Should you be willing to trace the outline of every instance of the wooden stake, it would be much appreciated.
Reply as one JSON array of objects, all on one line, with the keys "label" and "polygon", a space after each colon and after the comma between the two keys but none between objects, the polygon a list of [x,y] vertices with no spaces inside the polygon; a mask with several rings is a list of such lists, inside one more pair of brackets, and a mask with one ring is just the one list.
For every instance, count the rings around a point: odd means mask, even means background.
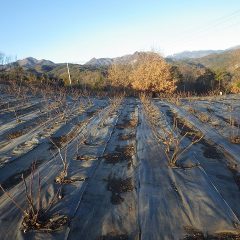
[{"label": "wooden stake", "polygon": [[67,64],[67,68],[68,70],[69,82],[71,86],[72,84],[69,68],[68,63]]}]

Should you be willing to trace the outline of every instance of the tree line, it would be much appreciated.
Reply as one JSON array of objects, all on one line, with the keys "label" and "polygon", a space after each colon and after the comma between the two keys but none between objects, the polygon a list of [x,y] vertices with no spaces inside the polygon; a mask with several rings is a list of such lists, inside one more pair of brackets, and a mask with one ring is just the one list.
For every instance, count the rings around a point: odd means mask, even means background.
[{"label": "tree line", "polygon": [[[107,67],[89,69],[82,66],[75,66],[70,69],[72,79],[72,83],[75,87],[84,88],[90,90],[102,90],[110,91],[113,89],[120,91],[128,91],[145,92],[155,94],[170,94],[178,91],[183,92],[207,93],[209,91],[222,91],[228,93],[240,93],[240,73],[234,75],[223,70],[213,71],[201,65],[181,62],[182,63],[168,62],[156,52],[143,52],[134,61],[127,63],[112,64],[111,66]],[[43,83],[62,85],[69,85],[68,80],[67,70],[63,68],[53,74],[39,73],[34,70],[25,70],[15,62],[9,63],[7,58],[0,54],[0,80],[7,82],[14,79],[20,82],[39,84],[45,84]]]}]

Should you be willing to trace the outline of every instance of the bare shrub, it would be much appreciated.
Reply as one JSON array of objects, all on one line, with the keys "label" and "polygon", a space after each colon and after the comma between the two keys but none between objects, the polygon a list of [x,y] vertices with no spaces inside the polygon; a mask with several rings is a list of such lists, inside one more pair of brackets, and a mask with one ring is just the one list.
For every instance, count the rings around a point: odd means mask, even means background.
[{"label": "bare shrub", "polygon": [[234,107],[230,106],[228,108],[229,117],[229,121],[228,121],[230,125],[231,129],[230,132],[229,141],[234,144],[240,144],[240,127],[238,123],[237,125],[237,121],[232,117],[233,108]]},{"label": "bare shrub", "polygon": [[167,96],[167,101],[177,106],[181,106],[182,105],[181,98],[179,95],[169,95],[171,96]]},{"label": "bare shrub", "polygon": [[[63,156],[60,148],[55,142],[50,139],[50,140],[55,147],[58,151],[58,154],[61,160],[62,168],[62,169],[59,174],[55,179],[55,182],[61,185],[65,184],[69,184],[78,181],[84,181],[87,179],[82,177],[75,178],[69,177],[68,170],[70,164],[70,160],[69,160],[67,155],[68,151],[68,146],[69,142],[67,142],[67,146],[66,144],[64,155]],[[59,198],[62,198],[62,193],[60,192]],[[56,158],[55,155],[54,157]]]},{"label": "bare shrub", "polygon": [[184,145],[182,144],[186,137],[191,134],[192,135],[190,132],[186,132],[182,137],[178,132],[178,126],[177,119],[175,119],[174,122],[175,122],[171,131],[166,134],[166,137],[164,142],[165,147],[164,151],[167,158],[170,166],[173,167],[177,166],[177,162],[182,154],[184,153],[191,148],[191,146],[195,144],[200,141],[203,137],[204,136],[198,137],[196,134],[193,138],[191,142],[186,145]]},{"label": "bare shrub", "polygon": [[32,166],[31,174],[29,178],[29,184],[26,180],[22,174],[22,179],[24,184],[25,192],[26,204],[26,208],[21,207],[9,193],[0,185],[1,190],[6,194],[11,201],[21,212],[23,217],[22,220],[21,229],[24,233],[31,230],[42,231],[54,231],[59,229],[68,222],[68,217],[61,215],[49,215],[49,211],[53,204],[58,198],[57,198],[59,191],[54,195],[51,201],[46,208],[43,208],[41,202],[42,196],[42,192],[41,179],[39,173],[36,174],[35,163]]},{"label": "bare shrub", "polygon": [[58,151],[58,154],[61,160],[62,166],[62,171],[60,171],[59,175],[55,178],[55,182],[59,184],[61,184],[68,183],[70,179],[68,179],[68,172],[69,162],[67,158],[67,154],[68,144],[66,147],[65,151],[64,156],[62,155],[60,147],[51,139],[50,140],[55,147]]},{"label": "bare shrub", "polygon": [[174,120],[173,126],[170,128],[167,123],[166,119],[161,115],[159,109],[156,108],[149,97],[143,94],[140,97],[144,108],[145,114],[150,124],[153,131],[152,131],[158,141],[164,146],[163,150],[170,166],[173,167],[177,166],[177,162],[182,154],[189,150],[191,146],[200,141],[204,136],[199,137],[196,135],[194,135],[191,142],[186,145],[182,143],[188,135],[192,135],[193,133],[187,132],[182,135],[178,132],[178,123],[176,117]]}]

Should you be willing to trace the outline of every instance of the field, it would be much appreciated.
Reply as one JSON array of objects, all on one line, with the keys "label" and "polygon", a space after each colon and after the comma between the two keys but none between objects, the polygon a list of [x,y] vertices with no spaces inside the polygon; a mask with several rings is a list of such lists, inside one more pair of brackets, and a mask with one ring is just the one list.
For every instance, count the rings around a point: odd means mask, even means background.
[{"label": "field", "polygon": [[40,94],[27,92],[17,95],[6,90],[1,85],[0,104],[0,181],[2,188],[0,195],[0,239],[88,239],[107,240],[146,239],[240,239],[240,95],[234,95],[207,97],[159,99],[151,99],[143,95],[139,98],[119,96],[113,97],[93,97],[73,92],[69,94],[60,91],[56,93],[47,92]]}]

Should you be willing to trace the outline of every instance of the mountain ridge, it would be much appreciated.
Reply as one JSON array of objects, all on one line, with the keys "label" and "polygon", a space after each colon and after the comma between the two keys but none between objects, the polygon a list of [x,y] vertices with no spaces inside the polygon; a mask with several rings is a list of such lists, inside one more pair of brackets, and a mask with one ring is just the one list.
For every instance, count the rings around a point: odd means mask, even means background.
[{"label": "mountain ridge", "polygon": [[[127,54],[119,57],[109,58],[110,57],[102,58],[96,58],[94,57],[85,63],[83,64],[77,64],[75,65],[90,67],[107,67],[111,65],[112,64],[125,64],[135,62],[138,57],[141,54],[146,53],[137,51],[132,54]],[[164,59],[181,60],[194,59],[203,58],[211,55],[224,53],[240,49],[240,45],[235,46],[224,50],[206,50],[184,51],[182,52],[169,55]],[[25,69],[34,68],[37,66],[39,69],[43,66],[51,66],[51,69],[52,68],[66,64],[64,63],[54,63],[53,61],[44,59],[39,60],[33,57],[29,57],[19,60],[15,62]]]},{"label": "mountain ridge", "polygon": [[167,56],[167,58],[173,59],[174,60],[178,60],[191,59],[204,57],[208,55],[222,53],[220,52],[224,52],[224,50],[197,50],[195,51],[185,51],[178,53],[176,53],[172,55]]},{"label": "mountain ridge", "polygon": [[40,60],[37,59],[32,57],[29,57],[25,58],[21,60],[17,60],[16,63],[20,64],[18,65],[24,68],[25,67],[33,67],[37,65],[56,65],[55,63],[49,60],[42,59]]},{"label": "mountain ridge", "polygon": [[93,58],[89,61],[84,64],[86,66],[96,66],[101,67],[105,66],[105,67],[109,66],[113,64],[130,64],[135,62],[140,55],[145,54],[145,52],[139,52],[137,51],[132,54],[129,54],[118,57],[112,58]]}]

